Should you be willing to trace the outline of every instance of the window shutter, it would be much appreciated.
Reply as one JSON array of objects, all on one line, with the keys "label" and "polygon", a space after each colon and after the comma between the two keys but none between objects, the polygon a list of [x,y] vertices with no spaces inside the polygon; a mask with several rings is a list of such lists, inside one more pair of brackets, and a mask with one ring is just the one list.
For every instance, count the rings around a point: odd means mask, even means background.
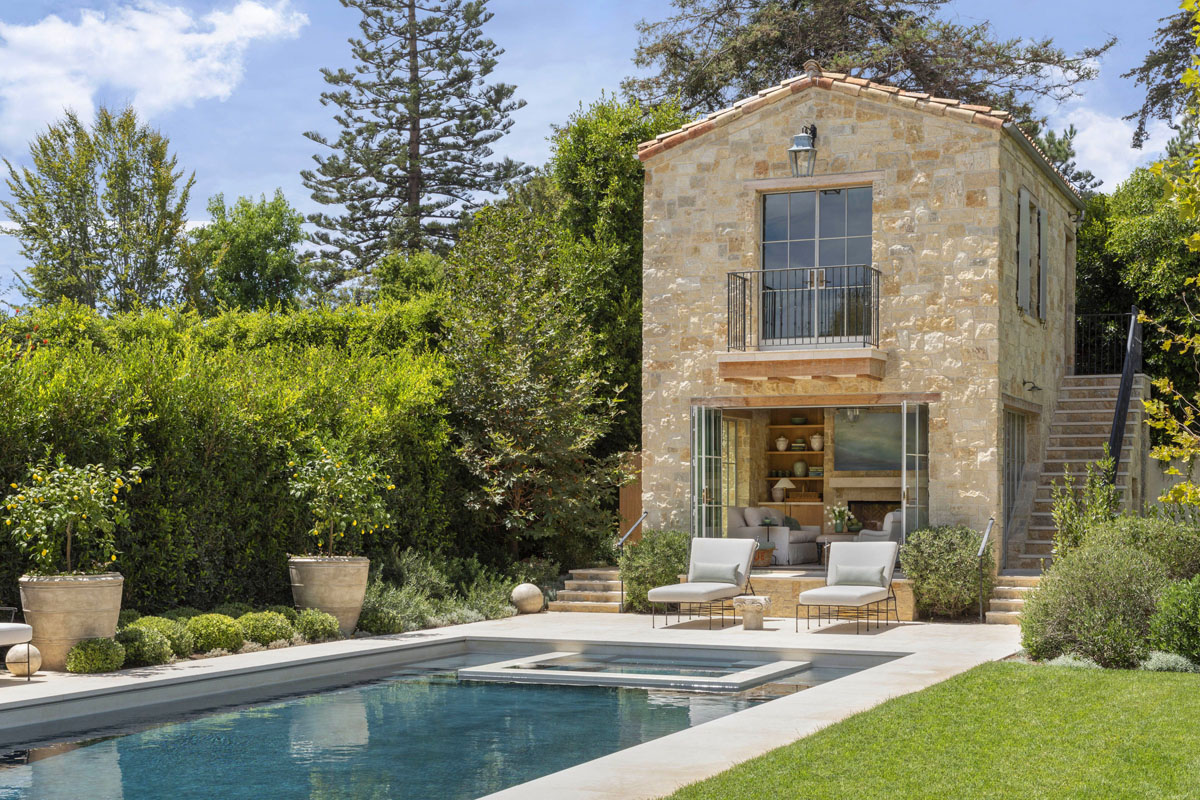
[{"label": "window shutter", "polygon": [[1047,213],[1039,207],[1038,212],[1038,234],[1037,243],[1039,271],[1038,292],[1038,315],[1040,319],[1046,319],[1047,300],[1046,293],[1047,289],[1048,251],[1046,230],[1047,224]]},{"label": "window shutter", "polygon": [[1030,277],[1029,272],[1031,237],[1032,233],[1029,222],[1030,200],[1028,190],[1020,188],[1018,198],[1018,237],[1017,260],[1017,304],[1024,309],[1028,309],[1030,301]]}]

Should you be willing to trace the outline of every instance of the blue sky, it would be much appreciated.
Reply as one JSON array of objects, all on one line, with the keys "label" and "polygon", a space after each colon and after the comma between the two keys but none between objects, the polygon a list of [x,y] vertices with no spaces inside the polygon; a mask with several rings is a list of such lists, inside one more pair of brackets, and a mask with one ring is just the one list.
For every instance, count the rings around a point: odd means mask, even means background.
[{"label": "blue sky", "polygon": [[[293,204],[305,211],[315,208],[300,182],[299,171],[310,165],[315,146],[301,134],[314,128],[333,135],[329,110],[320,106],[321,67],[350,66],[347,38],[357,33],[357,12],[333,0],[0,0],[0,157],[24,163],[28,139],[69,105],[87,116],[96,104],[133,102],[149,121],[168,135],[183,167],[196,175],[190,218],[203,221],[206,199],[219,191],[227,196],[269,194],[280,186]],[[546,160],[550,127],[634,71],[630,60],[637,38],[634,22],[643,17],[660,18],[670,9],[667,0],[492,0],[488,34],[506,51],[493,77],[516,85],[527,106],[515,114],[513,132],[498,144],[498,152],[535,165]],[[1159,17],[1175,12],[1171,3],[954,0],[948,12],[965,23],[989,20],[1003,37],[1051,36],[1068,50],[1096,43],[1115,33],[1121,41],[1102,62],[1100,79],[1082,88],[1083,97],[1047,111],[1056,128],[1072,121],[1080,130],[1080,164],[1104,178],[1107,191],[1166,142],[1167,132],[1157,128],[1145,153],[1129,150],[1131,125],[1119,118],[1140,106],[1141,93],[1118,75],[1142,60]],[[0,236],[0,298],[17,301],[13,276],[23,265],[14,239]]]}]

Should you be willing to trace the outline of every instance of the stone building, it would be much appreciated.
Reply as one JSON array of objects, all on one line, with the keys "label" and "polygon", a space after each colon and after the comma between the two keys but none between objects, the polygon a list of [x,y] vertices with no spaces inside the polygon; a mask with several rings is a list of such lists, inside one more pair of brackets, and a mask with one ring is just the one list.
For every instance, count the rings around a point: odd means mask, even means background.
[{"label": "stone building", "polygon": [[[748,507],[790,517],[826,540],[837,532],[828,510],[844,503],[868,529],[896,521],[899,536],[928,524],[965,524],[980,530],[993,518],[1005,567],[1035,567],[1049,552],[1047,474],[1099,457],[1114,412],[1111,379],[1076,376],[1074,295],[1076,226],[1084,207],[1081,197],[1005,112],[897,89],[829,72],[810,62],[804,74],[638,147],[645,171],[642,499],[649,527],[691,530],[697,535],[724,535]],[[814,125],[815,159],[807,170],[805,142],[792,137]],[[1134,424],[1125,443],[1143,457],[1145,446]],[[1136,469],[1126,466],[1121,474],[1128,490],[1137,493]]]}]

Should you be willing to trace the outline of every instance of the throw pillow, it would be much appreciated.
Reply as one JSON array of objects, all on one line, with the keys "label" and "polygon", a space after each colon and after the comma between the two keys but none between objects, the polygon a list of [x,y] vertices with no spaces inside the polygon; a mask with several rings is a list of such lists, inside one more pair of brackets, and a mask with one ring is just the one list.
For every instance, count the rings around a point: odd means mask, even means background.
[{"label": "throw pillow", "polygon": [[764,513],[770,513],[759,507],[748,507],[743,510],[743,517],[747,527],[757,527],[763,525],[762,520]]},{"label": "throw pillow", "polygon": [[803,527],[799,521],[789,516],[785,516],[781,524],[792,530],[801,530]]},{"label": "throw pillow", "polygon": [[689,574],[689,582],[700,583],[725,583],[735,585],[739,585],[738,574],[739,570],[737,564],[727,564],[703,562],[694,562]]},{"label": "throw pillow", "polygon": [[834,565],[830,570],[828,585],[841,585],[885,587],[885,567],[849,565]]}]

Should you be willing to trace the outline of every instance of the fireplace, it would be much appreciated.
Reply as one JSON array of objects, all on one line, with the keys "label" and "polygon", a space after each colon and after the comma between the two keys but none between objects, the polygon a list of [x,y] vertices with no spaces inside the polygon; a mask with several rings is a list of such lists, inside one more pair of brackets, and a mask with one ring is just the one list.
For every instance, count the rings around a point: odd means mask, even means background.
[{"label": "fireplace", "polygon": [[850,511],[854,516],[865,528],[878,530],[882,529],[883,519],[887,513],[898,510],[900,506],[897,502],[889,501],[857,500],[850,500],[846,502]]}]

